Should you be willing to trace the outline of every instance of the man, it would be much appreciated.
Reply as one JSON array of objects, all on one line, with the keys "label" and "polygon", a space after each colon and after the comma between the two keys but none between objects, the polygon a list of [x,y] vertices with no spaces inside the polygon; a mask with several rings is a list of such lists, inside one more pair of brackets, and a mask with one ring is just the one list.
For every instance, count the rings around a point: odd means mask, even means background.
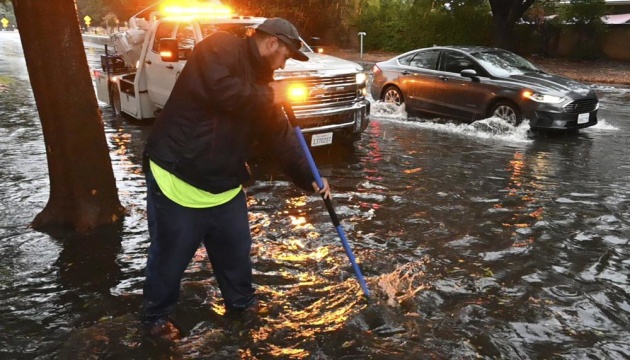
[{"label": "man", "polygon": [[154,125],[145,149],[145,170],[147,181],[147,212],[150,238],[144,290],[143,321],[149,333],[162,338],[177,339],[181,334],[169,318],[177,303],[182,276],[200,243],[204,244],[228,312],[241,312],[253,307],[256,303],[252,280],[250,253],[252,240],[248,220],[246,196],[241,185],[251,179],[246,162],[250,146],[257,140],[273,154],[296,185],[307,191],[314,189],[330,199],[330,189],[326,179],[322,190],[316,185],[303,153],[280,105],[287,101],[285,85],[273,82],[273,70],[282,69],[289,58],[305,61],[309,59],[300,50],[301,43],[297,29],[289,22],[280,18],[271,18],[260,24],[254,34],[246,39],[218,31],[197,44]]}]

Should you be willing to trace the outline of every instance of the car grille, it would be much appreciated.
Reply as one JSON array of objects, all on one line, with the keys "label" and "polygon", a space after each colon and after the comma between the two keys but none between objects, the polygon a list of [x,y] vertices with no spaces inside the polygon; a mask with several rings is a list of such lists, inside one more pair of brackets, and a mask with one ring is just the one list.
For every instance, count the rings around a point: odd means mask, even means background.
[{"label": "car grille", "polygon": [[303,110],[323,108],[334,106],[341,106],[350,105],[356,101],[357,95],[356,74],[346,74],[344,75],[325,77],[310,77],[300,78],[299,82],[308,87],[308,96],[306,101],[292,104],[295,110]]},{"label": "car grille", "polygon": [[353,119],[348,117],[348,114],[339,114],[335,115],[324,116],[312,117],[308,117],[300,119],[300,126],[303,128],[309,128],[326,126],[331,125],[336,125],[345,123],[350,121]]},{"label": "car grille", "polygon": [[585,113],[593,111],[597,108],[598,100],[593,98],[591,99],[583,99],[574,101],[564,106],[565,112],[570,113]]}]

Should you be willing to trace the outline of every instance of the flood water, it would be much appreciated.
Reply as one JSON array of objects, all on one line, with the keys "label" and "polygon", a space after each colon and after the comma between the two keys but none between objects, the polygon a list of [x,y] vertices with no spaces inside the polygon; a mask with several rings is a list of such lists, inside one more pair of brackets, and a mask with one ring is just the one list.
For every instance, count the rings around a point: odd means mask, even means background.
[{"label": "flood water", "polygon": [[[103,103],[104,126],[121,200],[128,213],[121,225],[89,235],[45,234],[31,230],[28,225],[48,200],[48,174],[42,133],[17,33],[0,33],[0,314],[0,359],[474,359],[625,359],[630,357],[630,154],[630,88],[595,85],[601,100],[598,125],[571,135],[555,136],[528,134],[526,123],[515,129],[494,118],[467,126],[407,117],[403,110],[373,103],[373,121],[356,148],[335,147],[314,151],[316,161],[334,190],[334,203],[372,295],[370,301],[365,300],[320,197],[302,193],[277,171],[270,160],[260,159],[252,164],[258,182],[248,189],[256,287],[265,310],[255,319],[226,318],[204,250],[200,248],[187,272],[175,318],[188,335],[170,348],[143,338],[137,322],[148,239],[144,202],[145,185],[140,163],[140,154],[151,125],[116,118]],[[91,68],[99,65],[100,46],[86,44]]]}]

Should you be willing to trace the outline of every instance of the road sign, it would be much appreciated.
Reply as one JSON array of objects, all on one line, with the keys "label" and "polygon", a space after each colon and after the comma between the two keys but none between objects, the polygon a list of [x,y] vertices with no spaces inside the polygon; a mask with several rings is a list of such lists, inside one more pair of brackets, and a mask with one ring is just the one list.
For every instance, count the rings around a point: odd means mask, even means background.
[{"label": "road sign", "polygon": [[5,18],[2,18],[0,21],[2,24],[3,28],[7,28],[8,26],[9,20]]},{"label": "road sign", "polygon": [[87,15],[83,18],[86,24],[86,26],[88,26],[89,28],[90,24],[90,23],[92,19]]}]

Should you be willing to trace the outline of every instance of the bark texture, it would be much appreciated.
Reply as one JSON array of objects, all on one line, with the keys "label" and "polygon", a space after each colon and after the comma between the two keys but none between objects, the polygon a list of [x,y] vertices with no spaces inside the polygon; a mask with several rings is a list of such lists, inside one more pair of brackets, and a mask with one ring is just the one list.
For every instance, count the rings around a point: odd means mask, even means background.
[{"label": "bark texture", "polygon": [[510,43],[513,30],[515,24],[523,15],[535,2],[535,0],[489,0],[492,9],[494,29],[494,37],[493,41],[495,46],[502,48],[510,49]]},{"label": "bark texture", "polygon": [[36,229],[63,228],[83,232],[99,226],[119,221],[124,212],[119,200],[100,113],[93,86],[81,35],[74,0],[43,1],[39,0],[12,0],[30,80],[43,130],[50,180],[50,197],[46,206],[35,218],[31,226]]}]

